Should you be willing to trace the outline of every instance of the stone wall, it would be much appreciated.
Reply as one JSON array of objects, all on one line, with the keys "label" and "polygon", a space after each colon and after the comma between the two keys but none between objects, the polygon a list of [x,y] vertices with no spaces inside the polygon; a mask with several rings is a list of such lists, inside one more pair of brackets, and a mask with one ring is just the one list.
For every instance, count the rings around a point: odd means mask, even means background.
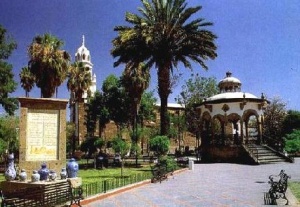
[{"label": "stone wall", "polygon": [[[97,136],[105,138],[105,141],[110,141],[117,136],[117,128],[116,124],[112,121],[111,121],[105,126],[103,133],[102,131],[102,136],[99,136],[99,127],[97,123],[96,126],[95,136]],[[79,134],[80,144],[85,138],[85,136],[87,132],[86,127],[84,124],[85,113],[84,109],[84,105],[83,103],[78,107],[79,109]],[[183,148],[183,150],[185,146],[189,146],[190,150],[194,150],[196,146],[196,139],[195,135],[192,134],[184,131],[183,135],[183,139],[180,144]],[[159,126],[160,120],[159,109],[157,106],[156,111],[156,118],[155,123],[150,124],[146,121],[144,122],[144,126],[149,127],[161,127]],[[170,153],[175,153],[175,149],[179,147],[178,141],[175,141],[177,140],[171,138],[170,141],[171,139]],[[169,108],[169,113],[174,116],[178,116],[178,113],[183,113],[183,108]],[[143,145],[144,153],[148,153],[146,151],[147,147],[147,143],[143,141]],[[123,133],[122,136],[124,138],[130,140],[129,134],[127,133]]]}]

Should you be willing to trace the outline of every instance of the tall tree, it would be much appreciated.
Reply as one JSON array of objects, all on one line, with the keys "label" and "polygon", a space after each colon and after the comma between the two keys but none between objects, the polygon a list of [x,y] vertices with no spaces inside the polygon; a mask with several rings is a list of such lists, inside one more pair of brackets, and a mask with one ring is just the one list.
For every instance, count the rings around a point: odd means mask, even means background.
[{"label": "tall tree", "polygon": [[6,61],[14,50],[16,49],[17,45],[15,41],[8,35],[6,33],[7,31],[0,24],[0,83],[1,81],[0,88],[0,103],[5,110],[8,114],[13,115],[15,110],[18,108],[18,103],[17,99],[9,97],[9,94],[15,91],[17,86],[17,83],[13,80],[14,75],[12,72],[12,65],[6,62]]},{"label": "tall tree", "polygon": [[180,61],[186,67],[192,69],[191,60],[201,65],[204,69],[208,69],[204,61],[208,59],[213,59],[217,56],[214,41],[216,37],[212,32],[206,29],[207,26],[211,26],[212,22],[207,22],[202,18],[196,18],[189,22],[188,21],[192,15],[201,10],[202,6],[192,7],[188,8],[185,0],[141,0],[144,8],[139,8],[140,16],[132,13],[127,12],[125,20],[133,26],[118,26],[114,28],[118,35],[113,41],[113,48],[111,52],[114,58],[119,57],[113,66],[117,66],[122,63],[135,62],[146,62],[146,65],[150,67],[154,64],[157,69],[158,81],[158,92],[161,102],[161,134],[166,136],[168,127],[167,108],[168,97],[171,91],[170,84],[170,77],[173,72],[173,68],[177,66]]},{"label": "tall tree", "polygon": [[138,157],[137,148],[138,150],[138,145],[137,118],[142,95],[147,88],[148,88],[150,79],[150,75],[149,68],[144,65],[146,64],[142,63],[134,63],[130,62],[126,64],[126,67],[121,78],[121,82],[125,88],[128,94],[129,98],[131,102],[132,114],[133,131],[133,135],[132,137],[135,142],[136,165],[137,168]]},{"label": "tall tree", "polygon": [[34,87],[35,81],[35,77],[31,72],[28,67],[23,67],[19,75],[21,84],[21,86],[25,91],[26,98],[27,97],[29,97],[29,93],[32,89]]},{"label": "tall tree", "polygon": [[[73,100],[70,104],[74,106],[70,108],[74,111],[71,112],[74,114],[79,114],[79,112],[84,106],[83,95],[85,91],[89,92],[88,91],[91,84],[91,74],[88,68],[84,67],[83,63],[81,62],[75,62],[69,67],[68,76],[67,86],[68,90],[72,92],[72,97],[71,97]],[[76,128],[77,132],[76,133],[78,136],[73,136],[74,140],[73,142],[74,144],[73,149],[77,148],[75,147],[77,141],[81,142],[79,141],[79,135],[81,128],[78,122]],[[90,120],[89,113],[87,113],[85,117],[85,123],[89,124],[85,126],[90,126]],[[87,130],[90,136],[90,127],[88,127]]]},{"label": "tall tree", "polygon": [[202,103],[203,99],[207,97],[210,97],[218,93],[219,89],[218,90],[217,82],[215,77],[201,77],[200,75],[192,73],[189,79],[185,81],[184,85],[182,86],[182,90],[179,95],[177,99],[178,103],[185,107],[185,116],[186,120],[187,128],[190,132],[196,134],[199,129],[199,125],[200,119],[199,121],[198,113],[195,108],[196,105]]},{"label": "tall tree", "polygon": [[[155,107],[156,107],[155,104],[157,101],[157,100],[154,96],[154,91],[147,91],[143,93],[141,100],[141,104],[140,109],[139,116],[138,116],[141,123],[141,125],[143,125],[143,122],[146,121],[150,122],[156,120]],[[143,126],[141,126],[142,127],[143,129]]]},{"label": "tall tree", "polygon": [[29,61],[28,66],[31,72],[35,77],[36,84],[41,90],[41,98],[49,98],[53,96],[58,86],[60,86],[67,77],[70,60],[70,55],[65,51],[61,49],[63,42],[56,37],[50,34],[46,33],[47,34],[36,36],[33,40],[28,49]]},{"label": "tall tree", "polygon": [[103,137],[105,138],[103,134],[106,124],[109,123],[110,114],[109,113],[108,107],[106,104],[106,98],[102,92],[96,91],[93,98],[90,103],[92,106],[93,113],[95,114],[96,118],[97,121],[98,119],[99,129],[99,137]]},{"label": "tall tree", "polygon": [[271,139],[266,140],[270,146],[271,145],[275,144],[276,142],[282,144],[283,144],[283,133],[282,135],[283,122],[286,116],[287,111],[286,108],[286,103],[283,102],[280,98],[276,97],[272,99],[270,103],[266,108],[264,115],[264,135],[265,135]]},{"label": "tall tree", "polygon": [[126,93],[124,88],[120,82],[120,79],[118,78],[114,75],[109,75],[104,81],[102,87],[103,95],[105,96],[106,104],[110,116],[110,120],[113,120],[117,126],[119,135],[120,135],[122,129],[127,126],[129,125],[131,115],[130,110],[130,103],[129,98]]},{"label": "tall tree", "polygon": [[136,64],[134,63],[127,63],[124,71],[121,78],[121,83],[124,87],[130,99],[132,107],[132,115],[136,114],[138,112],[142,96],[145,90],[148,88],[150,80],[150,73],[149,68],[146,67],[145,64],[141,63]]}]

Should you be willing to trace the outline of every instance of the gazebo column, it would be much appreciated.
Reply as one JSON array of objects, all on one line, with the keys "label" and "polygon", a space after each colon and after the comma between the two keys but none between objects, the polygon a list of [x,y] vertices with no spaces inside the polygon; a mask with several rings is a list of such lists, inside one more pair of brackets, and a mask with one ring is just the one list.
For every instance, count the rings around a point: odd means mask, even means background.
[{"label": "gazebo column", "polygon": [[257,144],[261,144],[262,142],[262,123],[259,117],[258,119],[258,137]]},{"label": "gazebo column", "polygon": [[222,141],[222,145],[225,145],[225,140],[226,132],[225,128],[226,126],[226,122],[227,121],[221,123],[221,130],[222,128],[221,134],[222,132],[221,137]]},{"label": "gazebo column", "polygon": [[261,124],[261,131],[262,143],[265,144],[264,135],[263,137],[264,133],[263,129],[264,123],[264,117],[262,114],[260,117],[261,122],[260,120]]},{"label": "gazebo column", "polygon": [[213,120],[212,118],[210,122],[209,125],[210,123],[209,130],[211,133],[211,143],[214,143],[215,138],[215,134],[214,130],[212,126],[213,126]]},{"label": "gazebo column", "polygon": [[243,122],[245,123],[245,130],[246,140],[246,144],[250,143],[249,142],[249,138],[248,127],[248,122],[247,121]]},{"label": "gazebo column", "polygon": [[244,131],[243,127],[244,123],[243,121],[240,121],[240,134],[242,141],[243,145],[245,143],[244,136]]}]

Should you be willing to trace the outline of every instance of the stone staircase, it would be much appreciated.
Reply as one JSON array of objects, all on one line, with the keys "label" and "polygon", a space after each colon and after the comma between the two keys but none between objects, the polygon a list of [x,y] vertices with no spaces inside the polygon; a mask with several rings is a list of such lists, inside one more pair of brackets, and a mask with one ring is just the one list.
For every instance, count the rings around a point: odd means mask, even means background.
[{"label": "stone staircase", "polygon": [[266,164],[282,162],[287,162],[287,159],[283,156],[278,155],[278,154],[267,147],[262,145],[248,144],[250,145],[244,145],[245,150],[246,150],[252,159],[258,164]]}]

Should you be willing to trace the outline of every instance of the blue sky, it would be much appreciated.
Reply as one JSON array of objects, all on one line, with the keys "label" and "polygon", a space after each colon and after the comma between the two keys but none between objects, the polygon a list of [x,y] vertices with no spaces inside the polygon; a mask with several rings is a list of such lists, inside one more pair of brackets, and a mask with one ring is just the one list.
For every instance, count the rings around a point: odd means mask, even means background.
[{"label": "blue sky", "polygon": [[[214,23],[214,26],[209,28],[219,37],[216,41],[218,58],[206,62],[210,70],[205,71],[198,65],[193,64],[193,72],[198,73],[202,76],[208,77],[212,76],[216,77],[218,81],[225,76],[226,71],[231,71],[233,75],[242,81],[242,92],[248,92],[260,97],[262,92],[266,94],[268,98],[279,97],[286,102],[288,109],[300,110],[300,97],[299,93],[300,73],[299,63],[300,59],[300,5],[299,0],[188,0],[188,6],[200,5],[204,8],[193,17],[202,17]],[[74,62],[74,55],[82,42],[82,35],[85,35],[85,44],[91,53],[92,62],[94,66],[93,71],[97,76],[97,89],[101,89],[103,80],[110,74],[121,75],[124,65],[117,68],[112,67],[114,60],[110,54],[112,47],[111,41],[118,34],[112,30],[116,25],[125,25],[125,11],[138,13],[137,9],[142,3],[138,0],[53,0],[49,1],[27,0],[0,0],[0,23],[18,43],[18,49],[14,51],[9,61],[13,66],[16,81],[19,82],[20,69],[28,64],[27,48],[35,36],[49,32],[65,42],[64,49],[70,53]],[[181,86],[192,72],[180,65],[177,72],[184,74],[169,98],[169,102],[175,102],[174,98],[181,92]],[[65,84],[59,87],[58,98],[69,99],[69,94]],[[152,76],[150,89],[155,89],[157,84],[156,70],[152,67]],[[12,94],[16,97],[25,96],[25,92],[19,84],[17,91]],[[40,89],[36,88],[30,93],[31,97],[40,97]]]}]

